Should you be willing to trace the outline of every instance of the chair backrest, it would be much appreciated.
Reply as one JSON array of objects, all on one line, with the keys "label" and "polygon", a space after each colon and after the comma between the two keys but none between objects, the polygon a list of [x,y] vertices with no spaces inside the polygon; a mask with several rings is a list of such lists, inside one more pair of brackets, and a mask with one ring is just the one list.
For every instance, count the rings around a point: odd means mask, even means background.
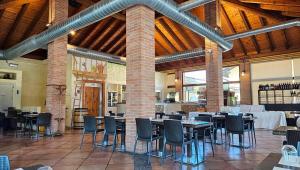
[{"label": "chair backrest", "polygon": [[244,130],[244,124],[243,117],[241,116],[231,115],[229,115],[225,117],[225,126],[227,131],[232,132],[242,133]]},{"label": "chair backrest", "polygon": [[136,118],[136,123],[137,137],[140,139],[151,139],[152,135],[152,125],[150,119],[146,118]]},{"label": "chair backrest", "polygon": [[230,115],[226,112],[220,112],[220,115],[226,116]]},{"label": "chair backrest", "polygon": [[84,120],[84,131],[87,132],[96,132],[97,130],[97,122],[95,116],[89,115],[85,115],[83,116]]},{"label": "chair backrest", "polygon": [[111,111],[109,111],[109,115],[112,116],[116,116],[116,114]]},{"label": "chair backrest", "polygon": [[5,114],[5,113],[0,112],[0,127],[3,127],[4,126]]},{"label": "chair backrest", "polygon": [[165,114],[166,113],[161,112],[157,112],[155,113],[155,117],[156,119],[158,115],[161,120]]},{"label": "chair backrest", "polygon": [[117,113],[117,116],[122,117],[124,117],[125,113]]},{"label": "chair backrest", "polygon": [[200,115],[202,116],[198,115],[200,116],[195,117],[195,120],[208,122],[212,122],[212,116],[210,115]]},{"label": "chair backrest", "polygon": [[176,111],[176,113],[178,113],[182,115],[186,115],[188,114],[184,111]]},{"label": "chair backrest", "polygon": [[178,120],[182,120],[182,115],[169,115],[169,119]]},{"label": "chair backrest", "polygon": [[51,121],[52,115],[51,113],[40,113],[37,118],[37,124],[40,126],[44,126],[49,127],[51,125]]},{"label": "chair backrest", "polygon": [[105,132],[109,134],[114,134],[116,131],[116,122],[114,117],[109,116],[105,116],[104,119],[105,128]]},{"label": "chair backrest", "polygon": [[16,118],[17,116],[17,110],[13,109],[9,109],[8,112],[7,117],[12,117]]},{"label": "chair backrest", "polygon": [[1,156],[0,154],[0,169],[3,170],[10,170],[10,164],[8,156],[2,156],[4,155]]},{"label": "chair backrest", "polygon": [[287,140],[287,144],[290,145],[292,145],[297,148],[298,141],[300,141],[300,131],[298,130],[288,130],[286,136]]},{"label": "chair backrest", "polygon": [[181,122],[182,121],[176,120],[164,120],[164,132],[165,138],[168,144],[169,143],[181,145],[184,141],[183,126]]}]

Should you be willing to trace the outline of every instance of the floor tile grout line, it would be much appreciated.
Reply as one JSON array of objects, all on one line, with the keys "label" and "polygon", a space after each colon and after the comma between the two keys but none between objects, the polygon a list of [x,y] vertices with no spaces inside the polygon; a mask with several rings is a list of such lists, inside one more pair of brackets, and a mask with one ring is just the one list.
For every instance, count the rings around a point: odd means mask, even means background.
[{"label": "floor tile grout line", "polygon": [[94,148],[93,151],[89,153],[89,154],[81,163],[76,170],[78,170],[81,166],[92,154],[95,150]]},{"label": "floor tile grout line", "polygon": [[112,158],[114,152],[112,152],[109,160],[105,168],[105,170],[107,169]]}]

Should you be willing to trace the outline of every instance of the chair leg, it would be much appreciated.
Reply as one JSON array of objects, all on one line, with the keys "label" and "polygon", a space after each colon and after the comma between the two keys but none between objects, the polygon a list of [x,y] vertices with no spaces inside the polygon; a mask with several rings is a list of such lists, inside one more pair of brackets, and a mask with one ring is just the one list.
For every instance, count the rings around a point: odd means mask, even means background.
[{"label": "chair leg", "polygon": [[96,132],[94,132],[93,135],[93,148],[97,147],[96,146]]},{"label": "chair leg", "polygon": [[244,143],[245,139],[244,138],[244,134],[242,134],[242,148],[244,152],[244,147],[245,147]]},{"label": "chair leg", "polygon": [[250,135],[250,131],[248,131],[248,137],[249,141],[248,139],[249,143],[249,146],[253,145],[252,144],[250,138],[251,138]]},{"label": "chair leg", "polygon": [[[196,153],[196,157],[197,163],[199,163],[198,156],[198,144],[199,144],[198,140],[194,140],[195,149]],[[203,155],[203,160],[205,160],[205,151]],[[204,139],[203,142],[205,143]]]},{"label": "chair leg", "polygon": [[205,157],[205,135],[203,138],[203,157]]},{"label": "chair leg", "polygon": [[137,142],[138,141],[136,137],[135,141],[134,148],[134,154],[133,152],[134,156],[133,154],[135,160],[135,155]]},{"label": "chair leg", "polygon": [[164,163],[165,155],[165,151],[166,143],[164,139],[163,148],[161,162],[162,165]]},{"label": "chair leg", "polygon": [[253,128],[254,138],[255,146],[256,144],[256,137],[254,124],[253,122]]},{"label": "chair leg", "polygon": [[182,149],[181,154],[181,159],[180,166],[181,168],[179,169],[182,169],[183,161],[184,156],[185,152],[184,144],[183,146],[182,144],[181,151]]},{"label": "chair leg", "polygon": [[[151,164],[150,158],[152,151],[151,153],[152,149],[152,141],[150,141],[150,147],[148,155],[148,164]],[[148,145],[148,144],[147,143],[147,145]]]},{"label": "chair leg", "polygon": [[117,137],[117,134],[115,132],[114,136],[113,145],[113,153],[115,150]]},{"label": "chair leg", "polygon": [[212,135],[210,133],[210,141],[211,147],[213,154],[213,158],[214,156],[214,152],[213,139]]},{"label": "chair leg", "polygon": [[83,131],[81,139],[80,149],[81,149],[83,144],[84,136],[85,133]]}]

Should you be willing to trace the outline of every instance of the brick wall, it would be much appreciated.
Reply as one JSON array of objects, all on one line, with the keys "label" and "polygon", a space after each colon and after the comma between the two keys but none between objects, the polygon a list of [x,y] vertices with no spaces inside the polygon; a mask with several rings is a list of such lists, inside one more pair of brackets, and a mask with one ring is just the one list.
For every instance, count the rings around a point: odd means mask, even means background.
[{"label": "brick wall", "polygon": [[[127,56],[126,58],[127,62],[126,73],[126,90],[127,94],[126,107],[126,147],[127,151],[133,151],[133,147],[136,134],[136,130],[135,119],[137,117],[154,117],[155,109],[155,50],[154,33],[155,29],[154,24],[154,11],[144,6],[135,6],[126,10],[126,52]],[[139,143],[137,151],[141,151],[143,149]]]},{"label": "brick wall", "polygon": [[[48,67],[47,80],[47,84],[66,84],[66,72],[67,64],[66,66],[67,56],[67,36],[59,38],[48,44]],[[61,97],[61,108],[59,108],[60,103],[59,100],[60,96],[58,95],[59,93],[55,86],[47,86],[46,97],[46,111],[52,113],[52,122],[51,127],[54,132],[57,130],[57,121],[53,118],[60,117],[65,117],[65,95]],[[55,24],[68,18],[68,1],[62,0],[53,0],[51,5],[52,11],[53,23]],[[60,127],[60,131],[64,131],[65,127],[64,120]],[[61,111],[62,115],[59,115],[59,111]]]},{"label": "brick wall", "polygon": [[183,100],[183,88],[182,90],[183,84],[183,78],[182,80],[183,76],[182,78],[183,74],[182,76],[183,72],[180,70],[176,70],[175,73],[175,91],[179,93],[179,100]]},{"label": "brick wall", "polygon": [[[252,104],[252,100],[251,85],[251,73],[250,64],[251,63],[247,62],[246,61],[245,66],[244,63],[242,63],[240,65],[240,96],[241,94],[240,104]],[[246,71],[245,72],[244,76],[241,76],[242,71]]]}]

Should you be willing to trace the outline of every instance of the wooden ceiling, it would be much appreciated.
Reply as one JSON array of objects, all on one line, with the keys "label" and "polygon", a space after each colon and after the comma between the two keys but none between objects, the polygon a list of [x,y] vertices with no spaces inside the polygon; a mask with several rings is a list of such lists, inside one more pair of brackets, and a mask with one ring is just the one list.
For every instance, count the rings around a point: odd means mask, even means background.
[{"label": "wooden ceiling", "polygon": [[[222,5],[220,10],[221,14],[222,30],[225,35],[228,35],[261,27],[300,17],[300,0],[221,0]],[[48,21],[48,0],[0,0],[0,49],[5,49],[35,34],[37,34],[47,29],[46,25]],[[69,35],[69,44],[122,56],[126,56],[126,34],[125,21],[126,23],[125,11],[121,12],[89,26],[77,31],[74,36]],[[224,61],[240,60],[242,57],[252,58],[269,55],[276,53],[287,53],[293,51],[300,51],[300,29],[296,27],[239,39],[234,41],[234,48],[230,51],[223,54]],[[155,52],[157,56],[188,50],[204,46],[204,39],[188,29],[157,13],[156,12],[155,30]],[[192,59],[157,65],[157,70],[166,70],[181,67],[188,67],[203,64],[204,58]],[[69,17],[77,13],[98,1],[99,0],[69,0]],[[48,56],[45,50],[38,50],[24,57],[39,59],[44,59]],[[204,18],[203,7],[199,7],[190,11],[201,20]],[[180,3],[187,0],[175,0]]]}]

